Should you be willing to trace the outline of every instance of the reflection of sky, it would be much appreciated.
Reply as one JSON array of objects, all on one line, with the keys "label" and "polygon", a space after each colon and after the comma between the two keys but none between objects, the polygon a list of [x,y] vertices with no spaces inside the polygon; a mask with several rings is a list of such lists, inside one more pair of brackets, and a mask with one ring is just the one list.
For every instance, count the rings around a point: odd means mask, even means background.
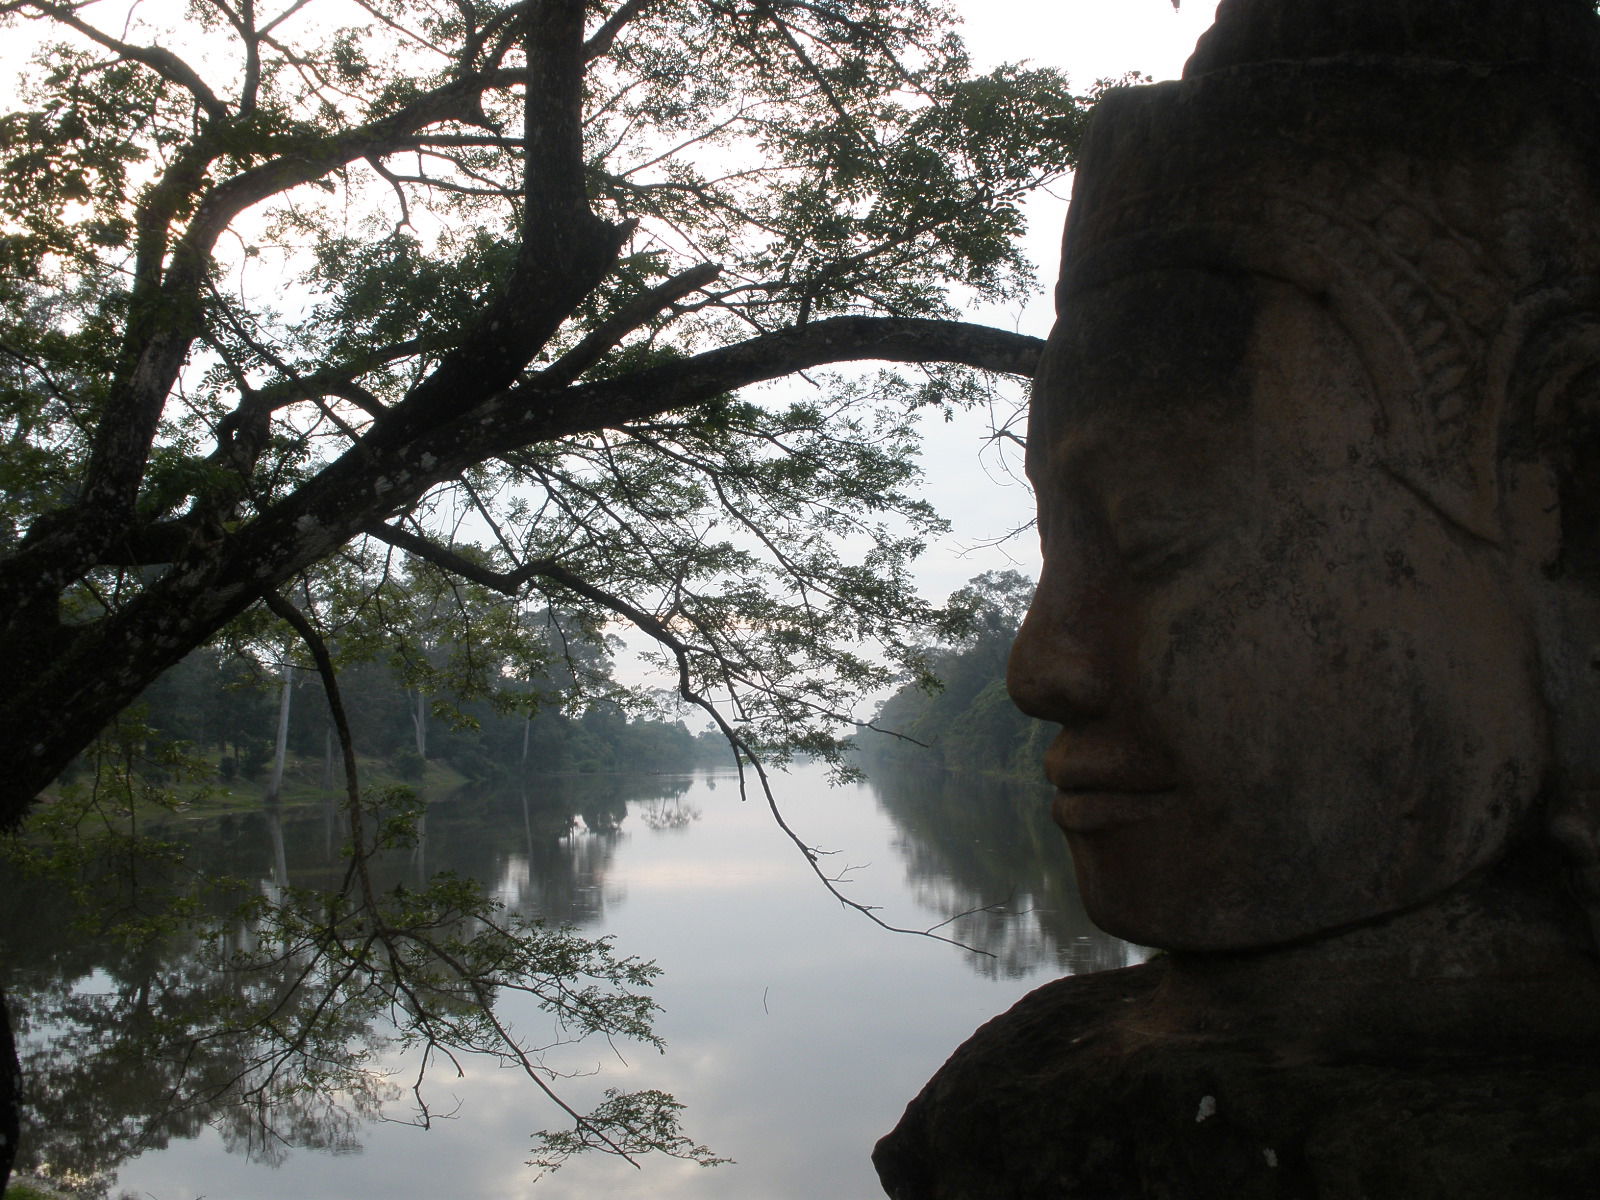
[{"label": "reflection of sky", "polygon": [[[551,1052],[549,1065],[593,1075],[566,1083],[562,1094],[583,1108],[597,1102],[606,1087],[660,1087],[688,1105],[687,1132],[738,1164],[708,1170],[648,1159],[643,1171],[598,1158],[576,1161],[529,1190],[533,1171],[525,1165],[528,1133],[554,1119],[526,1079],[486,1062],[468,1062],[462,1079],[446,1068],[433,1073],[431,1101],[437,1110],[458,1114],[427,1132],[396,1125],[370,1126],[358,1134],[366,1150],[359,1155],[292,1154],[274,1170],[223,1153],[215,1136],[128,1164],[117,1188],[161,1200],[207,1195],[235,1200],[375,1196],[396,1200],[452,1195],[570,1200],[590,1197],[771,1200],[875,1196],[869,1150],[937,1066],[977,1025],[1056,972],[1054,953],[1014,978],[985,978],[965,951],[928,939],[887,933],[828,898],[756,798],[742,804],[726,777],[715,790],[698,780],[681,802],[703,814],[687,829],[652,829],[639,818],[654,801],[633,801],[621,833],[609,841],[604,919],[586,931],[614,933],[618,952],[654,958],[666,971],[655,988],[668,1052],[594,1042]],[[925,910],[898,844],[906,837],[863,785],[829,790],[815,767],[776,777],[786,816],[809,844],[840,851],[830,862],[853,865],[851,896],[878,905],[889,923],[925,927],[951,914]],[[547,1021],[511,999],[501,1009],[532,1043],[551,1040]],[[486,864],[494,880],[518,879],[527,859],[513,843],[496,862]],[[448,838],[446,804],[430,812],[431,833]],[[958,884],[943,893],[959,903],[972,903]]]}]

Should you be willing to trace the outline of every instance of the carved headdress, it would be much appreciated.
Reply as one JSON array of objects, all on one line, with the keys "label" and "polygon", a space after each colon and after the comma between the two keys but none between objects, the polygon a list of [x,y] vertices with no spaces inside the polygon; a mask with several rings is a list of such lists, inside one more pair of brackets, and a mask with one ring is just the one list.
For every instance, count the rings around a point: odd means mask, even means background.
[{"label": "carved headdress", "polygon": [[1379,395],[1387,463],[1462,527],[1499,541],[1495,483],[1500,427],[1534,327],[1590,307],[1600,270],[1600,24],[1585,0],[1223,0],[1215,27],[1201,40],[1181,82],[1111,94],[1091,132],[1067,230],[1062,305],[1075,292],[1148,263],[1221,267],[1285,279],[1328,301],[1357,342]]},{"label": "carved headdress", "polygon": [[[1109,94],[1090,129],[1068,222],[1058,308],[1099,284],[1159,268],[1213,269],[1288,282],[1323,303],[1357,346],[1375,399],[1371,439],[1350,451],[1397,478],[1464,533],[1523,559],[1538,586],[1528,608],[1539,634],[1561,774],[1550,802],[1550,825],[1583,865],[1592,911],[1600,904],[1600,615],[1600,91],[1600,21],[1590,0],[1224,0],[1180,81]],[[1532,538],[1512,493],[1530,470],[1542,472],[1560,506],[1559,530]]]}]

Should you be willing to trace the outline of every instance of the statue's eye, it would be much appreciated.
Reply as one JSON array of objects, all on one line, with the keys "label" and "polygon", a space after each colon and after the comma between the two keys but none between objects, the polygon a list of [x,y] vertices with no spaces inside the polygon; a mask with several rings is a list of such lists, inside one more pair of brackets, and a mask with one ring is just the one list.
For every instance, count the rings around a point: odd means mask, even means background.
[{"label": "statue's eye", "polygon": [[1168,577],[1194,560],[1219,534],[1219,523],[1188,495],[1176,493],[1140,492],[1117,498],[1107,511],[1110,533],[1123,566],[1135,579],[1156,582]]}]

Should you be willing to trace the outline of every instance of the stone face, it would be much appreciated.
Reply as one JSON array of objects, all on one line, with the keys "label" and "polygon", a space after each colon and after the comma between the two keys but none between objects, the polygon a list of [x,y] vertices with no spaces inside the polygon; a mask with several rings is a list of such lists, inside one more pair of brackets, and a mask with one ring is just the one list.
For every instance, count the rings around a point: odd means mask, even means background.
[{"label": "stone face", "polygon": [[1111,94],[1097,110],[1074,187],[1054,329],[1035,387],[1028,448],[1045,558],[1038,592],[1012,655],[1009,684],[1021,708],[1063,726],[1044,762],[1090,916],[1110,932],[1172,952],[1155,966],[1050,985],[983,1029],[930,1084],[876,1156],[891,1196],[1565,1196],[1591,1186],[1600,1150],[1600,733],[1600,175],[1600,20],[1585,0],[1225,0],[1182,81]]},{"label": "stone face", "polygon": [[[1068,727],[1047,761],[1092,917],[1129,939],[1176,949],[1230,949],[1294,939],[1427,900],[1497,859],[1515,835],[1539,823],[1554,777],[1594,778],[1595,681],[1575,664],[1594,635],[1593,595],[1571,585],[1592,563],[1593,498],[1575,495],[1574,431],[1596,420],[1588,379],[1600,245],[1594,98],[1558,69],[1441,62],[1403,45],[1393,55],[1245,60],[1175,83],[1112,95],[1098,112],[1075,187],[1058,298],[1060,317],[1036,385],[1029,460],[1040,501],[1045,572],[1012,661],[1012,692],[1025,710]],[[1272,16],[1261,53],[1322,43],[1367,6],[1293,5],[1241,0],[1222,13],[1233,39],[1212,42],[1213,60]]]},{"label": "stone face", "polygon": [[[1064,726],[1046,761],[1091,917],[1128,939],[1179,951],[1236,950],[1295,941],[1428,902],[1552,832],[1573,850],[1595,826],[1600,708],[1590,650],[1597,642],[1593,437],[1600,347],[1600,155],[1595,96],[1566,66],[1600,45],[1600,19],[1574,0],[1416,4],[1232,0],[1184,81],[1112,94],[1098,110],[1074,189],[1054,331],[1036,382],[1028,456],[1039,499],[1044,574],[1011,660],[1010,689],[1023,709]],[[1469,36],[1466,63],[1457,17],[1503,30],[1502,44]],[[1528,57],[1559,34],[1547,63]]]},{"label": "stone face", "polygon": [[[1210,272],[1152,270],[1080,295],[1053,337],[1048,376],[1073,382],[1034,412],[1031,471],[1042,511],[1044,574],[1013,659],[1012,692],[1028,711],[1067,726],[1045,760],[1091,918],[1132,941],[1178,949],[1231,949],[1283,942],[1396,910],[1439,894],[1500,855],[1512,830],[1527,818],[1550,765],[1534,645],[1515,585],[1497,558],[1440,517],[1425,498],[1377,466],[1371,389],[1353,342],[1313,298],[1276,280],[1220,280]],[[1210,354],[1108,356],[1127,330],[1157,331],[1182,345],[1210,347]]]}]

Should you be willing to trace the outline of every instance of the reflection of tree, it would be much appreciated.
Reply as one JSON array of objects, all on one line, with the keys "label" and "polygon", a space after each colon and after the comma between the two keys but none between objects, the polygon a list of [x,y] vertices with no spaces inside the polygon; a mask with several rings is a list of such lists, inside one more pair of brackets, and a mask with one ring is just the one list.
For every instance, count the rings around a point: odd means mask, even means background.
[{"label": "reflection of tree", "polygon": [[[384,1045],[370,1010],[346,1005],[319,1035],[315,1067],[285,1072],[271,1033],[231,1018],[242,1013],[271,1010],[279,1029],[305,1023],[304,1007],[318,994],[304,979],[317,965],[307,953],[271,956],[255,971],[222,971],[219,964],[260,932],[248,923],[237,923],[212,945],[176,934],[130,947],[122,937],[86,937],[81,922],[97,914],[79,912],[69,896],[51,894],[35,879],[25,888],[5,886],[0,919],[7,930],[4,983],[16,1022],[25,1090],[21,1165],[84,1181],[101,1195],[114,1169],[130,1156],[214,1126],[229,1149],[276,1161],[289,1145],[342,1150],[355,1145],[355,1128],[396,1091],[375,1074],[350,1069]],[[315,1086],[318,1072],[339,1078],[339,1092]]]},{"label": "reflection of tree", "polygon": [[[523,783],[516,792],[517,816],[511,826],[521,834],[520,843],[502,833],[495,842],[482,845],[482,852],[494,857],[496,897],[509,909],[556,923],[583,926],[600,922],[604,911],[604,886],[626,811],[625,804],[619,803],[620,811],[610,812],[595,800],[586,803],[587,816],[582,817],[568,788],[540,786],[536,792]],[[466,824],[487,832],[500,826],[505,795],[483,795],[451,807],[450,814],[457,837],[467,834]],[[477,804],[484,811],[470,815],[465,810]]]},{"label": "reflection of tree", "polygon": [[[591,926],[603,918],[604,884],[629,811],[638,812],[648,826],[651,813],[670,811],[691,786],[692,776],[550,776],[494,786],[470,786],[428,803],[421,815],[427,874],[442,872],[480,880],[510,912],[553,925]],[[271,879],[278,854],[271,811],[229,817],[183,831],[191,861],[204,861],[208,871]],[[346,861],[322,808],[283,809],[277,835],[289,860],[289,883],[306,888],[335,887]],[[371,864],[375,882],[384,889],[416,879],[417,857],[416,848],[377,857]]]},{"label": "reflection of tree", "polygon": [[905,859],[909,879],[918,902],[941,917],[964,913],[941,931],[995,957],[970,957],[975,969],[989,975],[1019,976],[1051,961],[1066,973],[1083,973],[1127,965],[1138,952],[1092,925],[1081,906],[1066,845],[1048,815],[1048,794],[1039,785],[897,766],[880,768],[868,779],[881,806],[898,828],[896,846]]},{"label": "reflection of tree", "polygon": [[[421,998],[426,1019],[398,1032],[389,1020],[395,975],[376,941],[367,959],[318,946],[311,933],[337,925],[346,941],[358,941],[362,911],[344,915],[310,911],[333,894],[350,863],[321,805],[229,815],[150,831],[180,845],[187,870],[235,882],[226,894],[214,890],[196,924],[205,937],[170,927],[130,941],[125,913],[118,912],[119,937],[85,934],[85,923],[106,923],[108,911],[77,905],[71,888],[0,866],[0,980],[16,1020],[26,1089],[23,1169],[49,1163],[54,1173],[105,1181],[126,1158],[213,1126],[230,1150],[271,1159],[294,1147],[340,1150],[356,1147],[359,1127],[403,1093],[377,1069],[397,1038],[425,1049],[431,1036],[447,1034],[465,1048],[493,1041],[471,993],[452,992],[438,962],[409,961],[399,978],[440,984]],[[687,779],[613,777],[550,781],[517,791],[459,793],[427,807],[427,869],[485,883],[503,906],[495,920],[543,922],[542,945],[569,958],[582,974],[606,978],[607,963],[579,960],[590,944],[559,930],[593,922],[602,915],[604,880],[630,803],[667,804],[683,794]],[[406,921],[431,928],[444,954],[460,953],[479,920],[466,900],[453,912],[444,894],[405,890],[417,876],[413,849],[402,845],[370,859],[373,888],[390,903],[407,905]],[[643,1014],[624,1007],[599,1016],[626,1035]],[[154,909],[161,881],[145,875],[140,893]],[[622,982],[644,985],[649,975],[627,970]],[[541,987],[530,964],[522,985]]]},{"label": "reflection of tree", "polygon": [[[672,811],[692,784],[692,776],[578,775],[541,778],[492,786],[470,786],[428,803],[423,817],[427,873],[448,872],[482,881],[510,911],[554,925],[592,926],[602,919],[605,880],[626,819],[632,811],[651,828],[651,814]],[[212,871],[270,879],[276,855],[270,811],[229,817],[185,832],[190,855],[199,855]],[[298,887],[335,887],[346,862],[324,809],[307,807],[282,811],[281,835],[290,864],[289,880]],[[415,880],[417,872],[416,850],[379,857],[373,862],[374,879],[384,888]]]},{"label": "reflection of tree", "polygon": [[447,870],[483,880],[509,910],[556,925],[591,926],[603,919],[606,877],[629,810],[648,812],[677,801],[690,788],[692,776],[578,775],[553,777],[466,789],[429,807],[430,847],[435,870]]},{"label": "reflection of tree", "polygon": [[639,817],[648,828],[656,832],[684,832],[703,815],[701,810],[691,805],[684,805],[680,794],[669,798],[665,797],[644,802],[639,809]]}]

